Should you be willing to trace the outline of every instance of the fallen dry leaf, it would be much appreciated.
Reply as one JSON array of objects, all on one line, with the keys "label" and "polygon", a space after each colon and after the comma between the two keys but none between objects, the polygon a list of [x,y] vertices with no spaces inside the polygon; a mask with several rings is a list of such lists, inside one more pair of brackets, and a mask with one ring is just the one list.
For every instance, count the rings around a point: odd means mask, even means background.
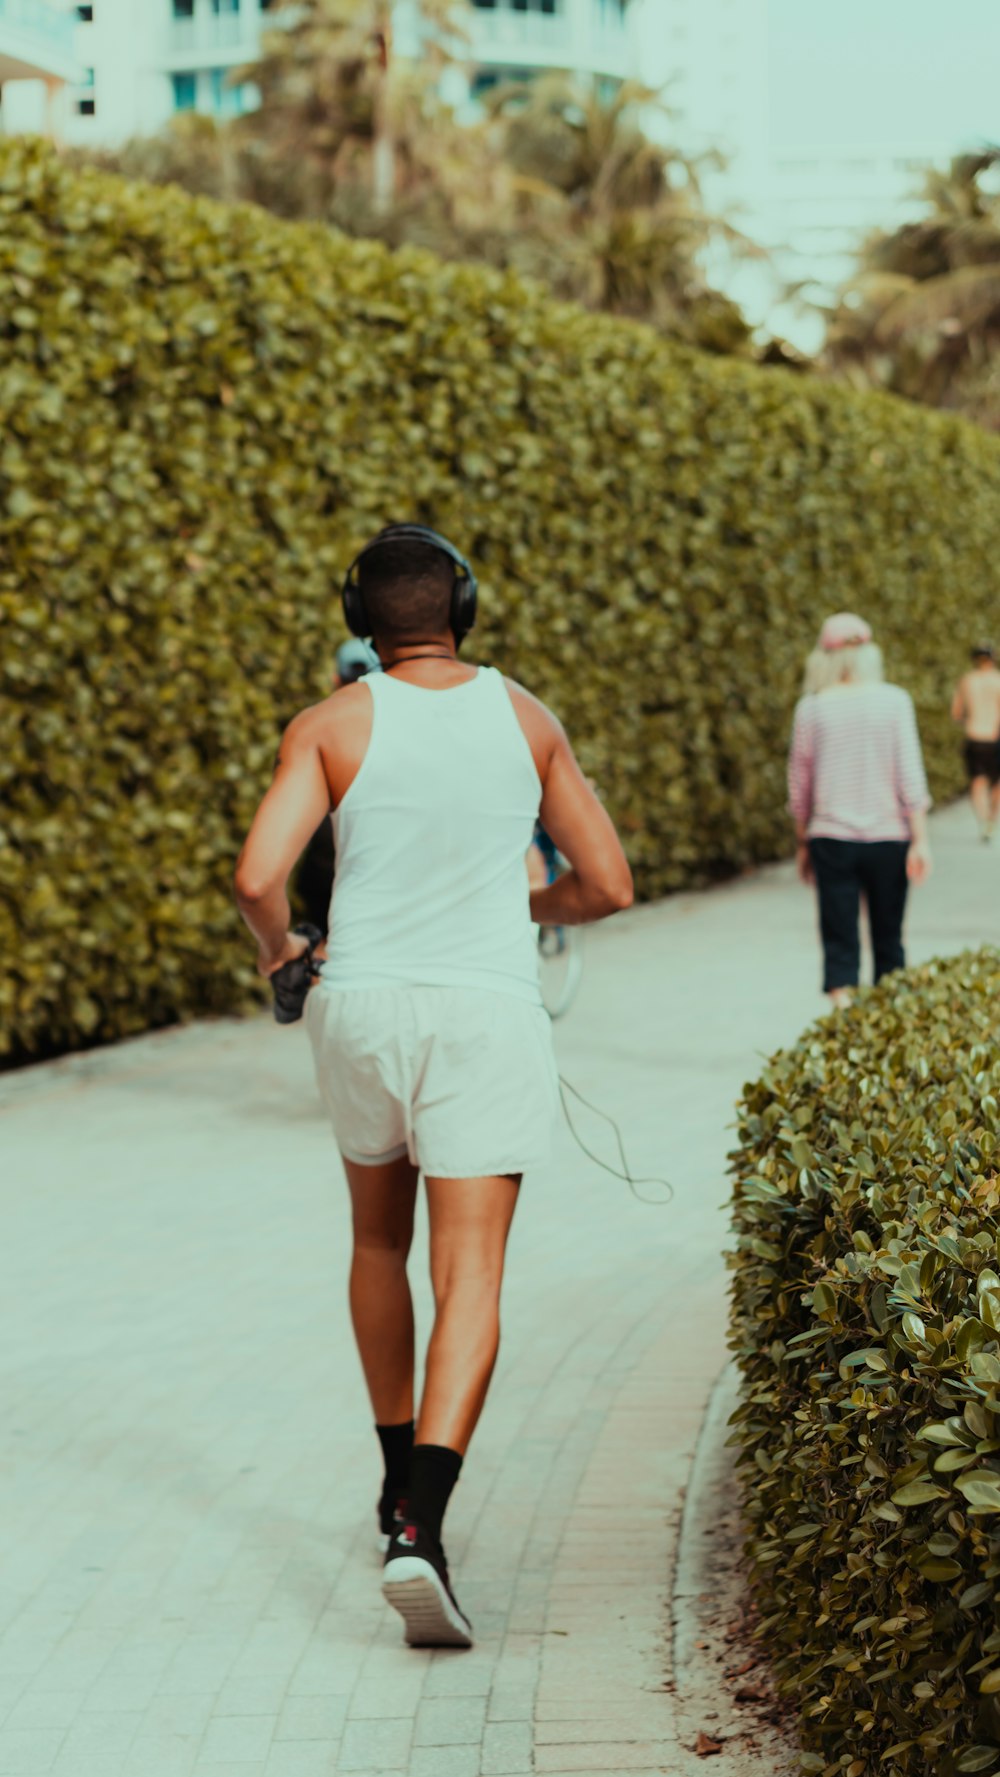
[{"label": "fallen dry leaf", "polygon": [[723,1751],[723,1746],[722,1742],[711,1737],[701,1730],[698,1735],[694,1751],[697,1757],[701,1758],[719,1754]]}]

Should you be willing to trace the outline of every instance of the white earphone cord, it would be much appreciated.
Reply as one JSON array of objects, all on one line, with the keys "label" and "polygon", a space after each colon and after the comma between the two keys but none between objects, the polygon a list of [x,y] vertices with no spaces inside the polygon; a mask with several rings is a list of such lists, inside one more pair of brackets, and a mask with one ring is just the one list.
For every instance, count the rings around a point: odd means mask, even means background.
[{"label": "white earphone cord", "polygon": [[[560,1095],[567,1124],[574,1139],[581,1150],[592,1162],[615,1178],[628,1184],[633,1195],[640,1202],[655,1206],[665,1206],[673,1200],[675,1194],[673,1184],[661,1177],[634,1178],[629,1167],[619,1126],[612,1117],[593,1104],[560,1074]],[[580,1136],[570,1113],[567,1094],[571,1094],[577,1101],[610,1125],[614,1132],[622,1168],[620,1172],[602,1160],[587,1146]],[[646,1195],[638,1187],[651,1184],[663,1187],[668,1195],[657,1197]]]}]

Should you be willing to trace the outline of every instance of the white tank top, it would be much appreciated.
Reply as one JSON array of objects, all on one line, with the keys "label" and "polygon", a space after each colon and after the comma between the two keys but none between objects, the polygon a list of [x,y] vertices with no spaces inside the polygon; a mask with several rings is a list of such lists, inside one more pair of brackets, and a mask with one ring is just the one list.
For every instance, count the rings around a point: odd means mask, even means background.
[{"label": "white tank top", "polygon": [[502,676],[494,668],[480,668],[474,678],[448,690],[431,690],[382,673],[364,678],[373,699],[373,727],[362,766],[334,813],[336,865],[327,960],[321,975],[322,986],[334,990],[397,984],[468,987],[499,991],[541,1004],[536,943],[530,921],[526,859],[540,805],[542,784]]}]

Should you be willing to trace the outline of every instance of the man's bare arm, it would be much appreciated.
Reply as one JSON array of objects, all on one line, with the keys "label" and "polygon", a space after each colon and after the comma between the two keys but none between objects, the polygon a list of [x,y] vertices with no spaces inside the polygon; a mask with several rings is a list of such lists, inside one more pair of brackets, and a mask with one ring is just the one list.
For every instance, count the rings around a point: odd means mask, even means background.
[{"label": "man's bare arm", "polygon": [[965,720],[966,712],[965,679],[961,679],[955,691],[951,707],[951,718],[957,723],[961,723]]},{"label": "man's bare arm", "polygon": [[305,711],[290,724],[282,740],[273,781],[257,811],[235,870],[235,898],[241,915],[259,944],[258,968],[267,975],[303,950],[305,941],[289,933],[290,911],[285,887],[293,866],[330,807],[330,794],[318,744],[314,711]]},{"label": "man's bare arm", "polygon": [[631,871],[611,819],[583,773],[561,726],[546,710],[545,715],[550,726],[551,746],[543,777],[543,794],[540,813],[541,822],[571,868],[553,884],[531,891],[531,918],[539,924],[584,924],[601,919],[632,905],[633,893]]}]

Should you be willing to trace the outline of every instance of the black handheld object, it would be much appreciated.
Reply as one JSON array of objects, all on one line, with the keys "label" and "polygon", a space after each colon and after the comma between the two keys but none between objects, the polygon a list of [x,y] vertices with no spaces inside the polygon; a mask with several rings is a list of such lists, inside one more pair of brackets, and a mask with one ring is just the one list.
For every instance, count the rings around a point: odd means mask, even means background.
[{"label": "black handheld object", "polygon": [[358,579],[358,569],[364,557],[382,545],[399,540],[413,540],[429,544],[443,553],[453,562],[456,571],[451,600],[450,625],[458,646],[475,625],[477,606],[477,581],[470,564],[464,555],[440,533],[418,524],[399,524],[389,526],[363,548],[347,570],[342,590],[343,608],[347,625],[354,635],[369,638],[373,632]]},{"label": "black handheld object", "polygon": [[315,960],[315,949],[322,941],[323,934],[314,925],[303,923],[294,928],[295,934],[305,937],[309,946],[302,956],[284,965],[270,976],[274,999],[274,1017],[279,1024],[290,1024],[301,1019],[306,998],[313,982],[319,973],[319,967]]}]

